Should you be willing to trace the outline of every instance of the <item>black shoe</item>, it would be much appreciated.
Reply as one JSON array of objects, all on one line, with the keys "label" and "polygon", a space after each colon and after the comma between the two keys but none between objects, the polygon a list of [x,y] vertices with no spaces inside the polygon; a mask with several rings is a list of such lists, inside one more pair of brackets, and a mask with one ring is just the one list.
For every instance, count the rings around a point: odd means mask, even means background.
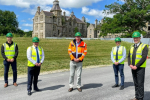
[{"label": "black shoe", "polygon": [[121,85],[120,90],[123,90],[124,88],[124,86],[122,86]]},{"label": "black shoe", "polygon": [[28,95],[31,96],[32,92],[31,94],[31,91],[28,91]]},{"label": "black shoe", "polygon": [[38,92],[38,91],[42,91],[41,90],[37,88],[38,89],[33,89]]},{"label": "black shoe", "polygon": [[118,86],[120,85],[116,84],[113,86],[111,87],[113,88],[120,87]]},{"label": "black shoe", "polygon": [[73,90],[73,88],[69,88],[68,92],[72,92]]}]

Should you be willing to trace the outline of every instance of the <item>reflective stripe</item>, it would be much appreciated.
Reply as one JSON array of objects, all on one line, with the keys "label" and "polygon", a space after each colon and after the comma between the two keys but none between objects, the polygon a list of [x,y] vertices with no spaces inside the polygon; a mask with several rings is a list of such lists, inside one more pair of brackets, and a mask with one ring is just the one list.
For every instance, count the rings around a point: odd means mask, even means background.
[{"label": "reflective stripe", "polygon": [[73,52],[71,53],[75,53],[77,52]]},{"label": "reflective stripe", "polygon": [[140,58],[135,58],[138,59],[142,59]]},{"label": "reflective stripe", "polygon": [[72,53],[68,54],[71,55],[72,55]]},{"label": "reflective stripe", "polygon": [[84,52],[87,52],[87,50],[84,50]]},{"label": "reflective stripe", "polygon": [[82,56],[85,56],[83,53]]},{"label": "reflective stripe", "polygon": [[71,49],[68,49],[68,51],[71,51]]},{"label": "reflective stripe", "polygon": [[15,56],[13,55],[5,55],[8,56]]}]

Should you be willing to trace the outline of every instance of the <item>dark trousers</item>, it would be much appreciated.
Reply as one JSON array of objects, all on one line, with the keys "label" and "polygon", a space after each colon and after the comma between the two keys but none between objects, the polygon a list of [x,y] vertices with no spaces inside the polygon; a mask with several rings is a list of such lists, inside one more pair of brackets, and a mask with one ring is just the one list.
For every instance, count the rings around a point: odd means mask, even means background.
[{"label": "dark trousers", "polygon": [[8,74],[10,65],[11,65],[13,73],[13,83],[16,83],[17,79],[17,67],[16,60],[13,62],[8,62],[5,60],[3,61],[4,67],[4,79],[5,83],[8,83]]},{"label": "dark trousers", "polygon": [[119,84],[119,81],[118,72],[120,72],[121,82],[121,86],[124,86],[124,64],[114,65],[113,63],[113,67],[115,75],[115,80],[116,84]]},{"label": "dark trousers", "polygon": [[139,68],[136,70],[132,70],[132,74],[135,87],[135,95],[136,99],[141,100],[143,100],[144,96],[144,87],[145,73],[145,68]]},{"label": "dark trousers", "polygon": [[[32,90],[32,83],[33,81],[34,89],[35,89],[39,88],[37,87],[39,72],[40,74],[40,67],[35,67],[37,66],[33,67],[28,67],[28,81],[27,90],[30,91]],[[34,81],[33,79],[34,77]]]}]

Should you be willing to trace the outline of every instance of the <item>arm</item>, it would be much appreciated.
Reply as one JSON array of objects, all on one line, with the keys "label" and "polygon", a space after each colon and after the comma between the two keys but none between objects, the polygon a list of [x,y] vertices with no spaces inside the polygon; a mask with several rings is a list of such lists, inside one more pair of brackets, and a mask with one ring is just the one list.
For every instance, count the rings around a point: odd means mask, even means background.
[{"label": "arm", "polygon": [[42,48],[42,56],[41,63],[45,62],[44,61],[45,55],[44,54],[44,50]]},{"label": "arm", "polygon": [[30,46],[27,50],[27,59],[34,64],[36,64],[36,60],[35,62],[31,57],[31,52],[32,54],[31,49],[31,48]]},{"label": "arm", "polygon": [[113,56],[113,52],[111,50],[111,59],[114,64],[115,62],[115,60]]},{"label": "arm", "polygon": [[85,44],[84,52],[83,53],[81,57],[79,57],[79,60],[82,61],[86,55],[87,53],[87,45]]},{"label": "arm", "polygon": [[70,56],[71,60],[74,60],[75,57],[72,55],[71,46],[71,41],[68,48],[68,53]]},{"label": "arm", "polygon": [[128,66],[132,65],[131,64],[130,56],[130,52],[129,50],[128,59]]},{"label": "arm", "polygon": [[118,62],[120,63],[124,61],[126,58],[126,48],[124,46],[123,56]]},{"label": "arm", "polygon": [[18,48],[17,43],[15,49],[15,54],[13,58],[14,58],[15,61],[18,55]]},{"label": "arm", "polygon": [[142,57],[140,61],[136,64],[136,67],[139,67],[146,61],[148,53],[148,47],[146,45],[142,52]]},{"label": "arm", "polygon": [[2,44],[1,49],[1,53],[2,57],[6,60],[8,59],[5,54],[4,50],[4,46]]}]

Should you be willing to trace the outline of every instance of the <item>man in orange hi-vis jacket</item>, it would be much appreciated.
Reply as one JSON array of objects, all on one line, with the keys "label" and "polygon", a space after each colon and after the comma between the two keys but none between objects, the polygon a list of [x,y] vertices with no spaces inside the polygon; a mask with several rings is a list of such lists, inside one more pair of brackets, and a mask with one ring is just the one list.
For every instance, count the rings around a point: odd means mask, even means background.
[{"label": "man in orange hi-vis jacket", "polygon": [[85,42],[83,42],[83,40],[81,38],[81,34],[82,33],[78,32],[75,34],[75,38],[74,40],[70,42],[68,50],[68,54],[69,54],[71,59],[70,64],[70,72],[69,85],[70,87],[68,91],[69,92],[73,91],[74,82],[75,70],[77,71],[77,88],[79,92],[82,92],[81,85],[81,81],[82,65],[83,59],[87,53],[87,46]]}]

